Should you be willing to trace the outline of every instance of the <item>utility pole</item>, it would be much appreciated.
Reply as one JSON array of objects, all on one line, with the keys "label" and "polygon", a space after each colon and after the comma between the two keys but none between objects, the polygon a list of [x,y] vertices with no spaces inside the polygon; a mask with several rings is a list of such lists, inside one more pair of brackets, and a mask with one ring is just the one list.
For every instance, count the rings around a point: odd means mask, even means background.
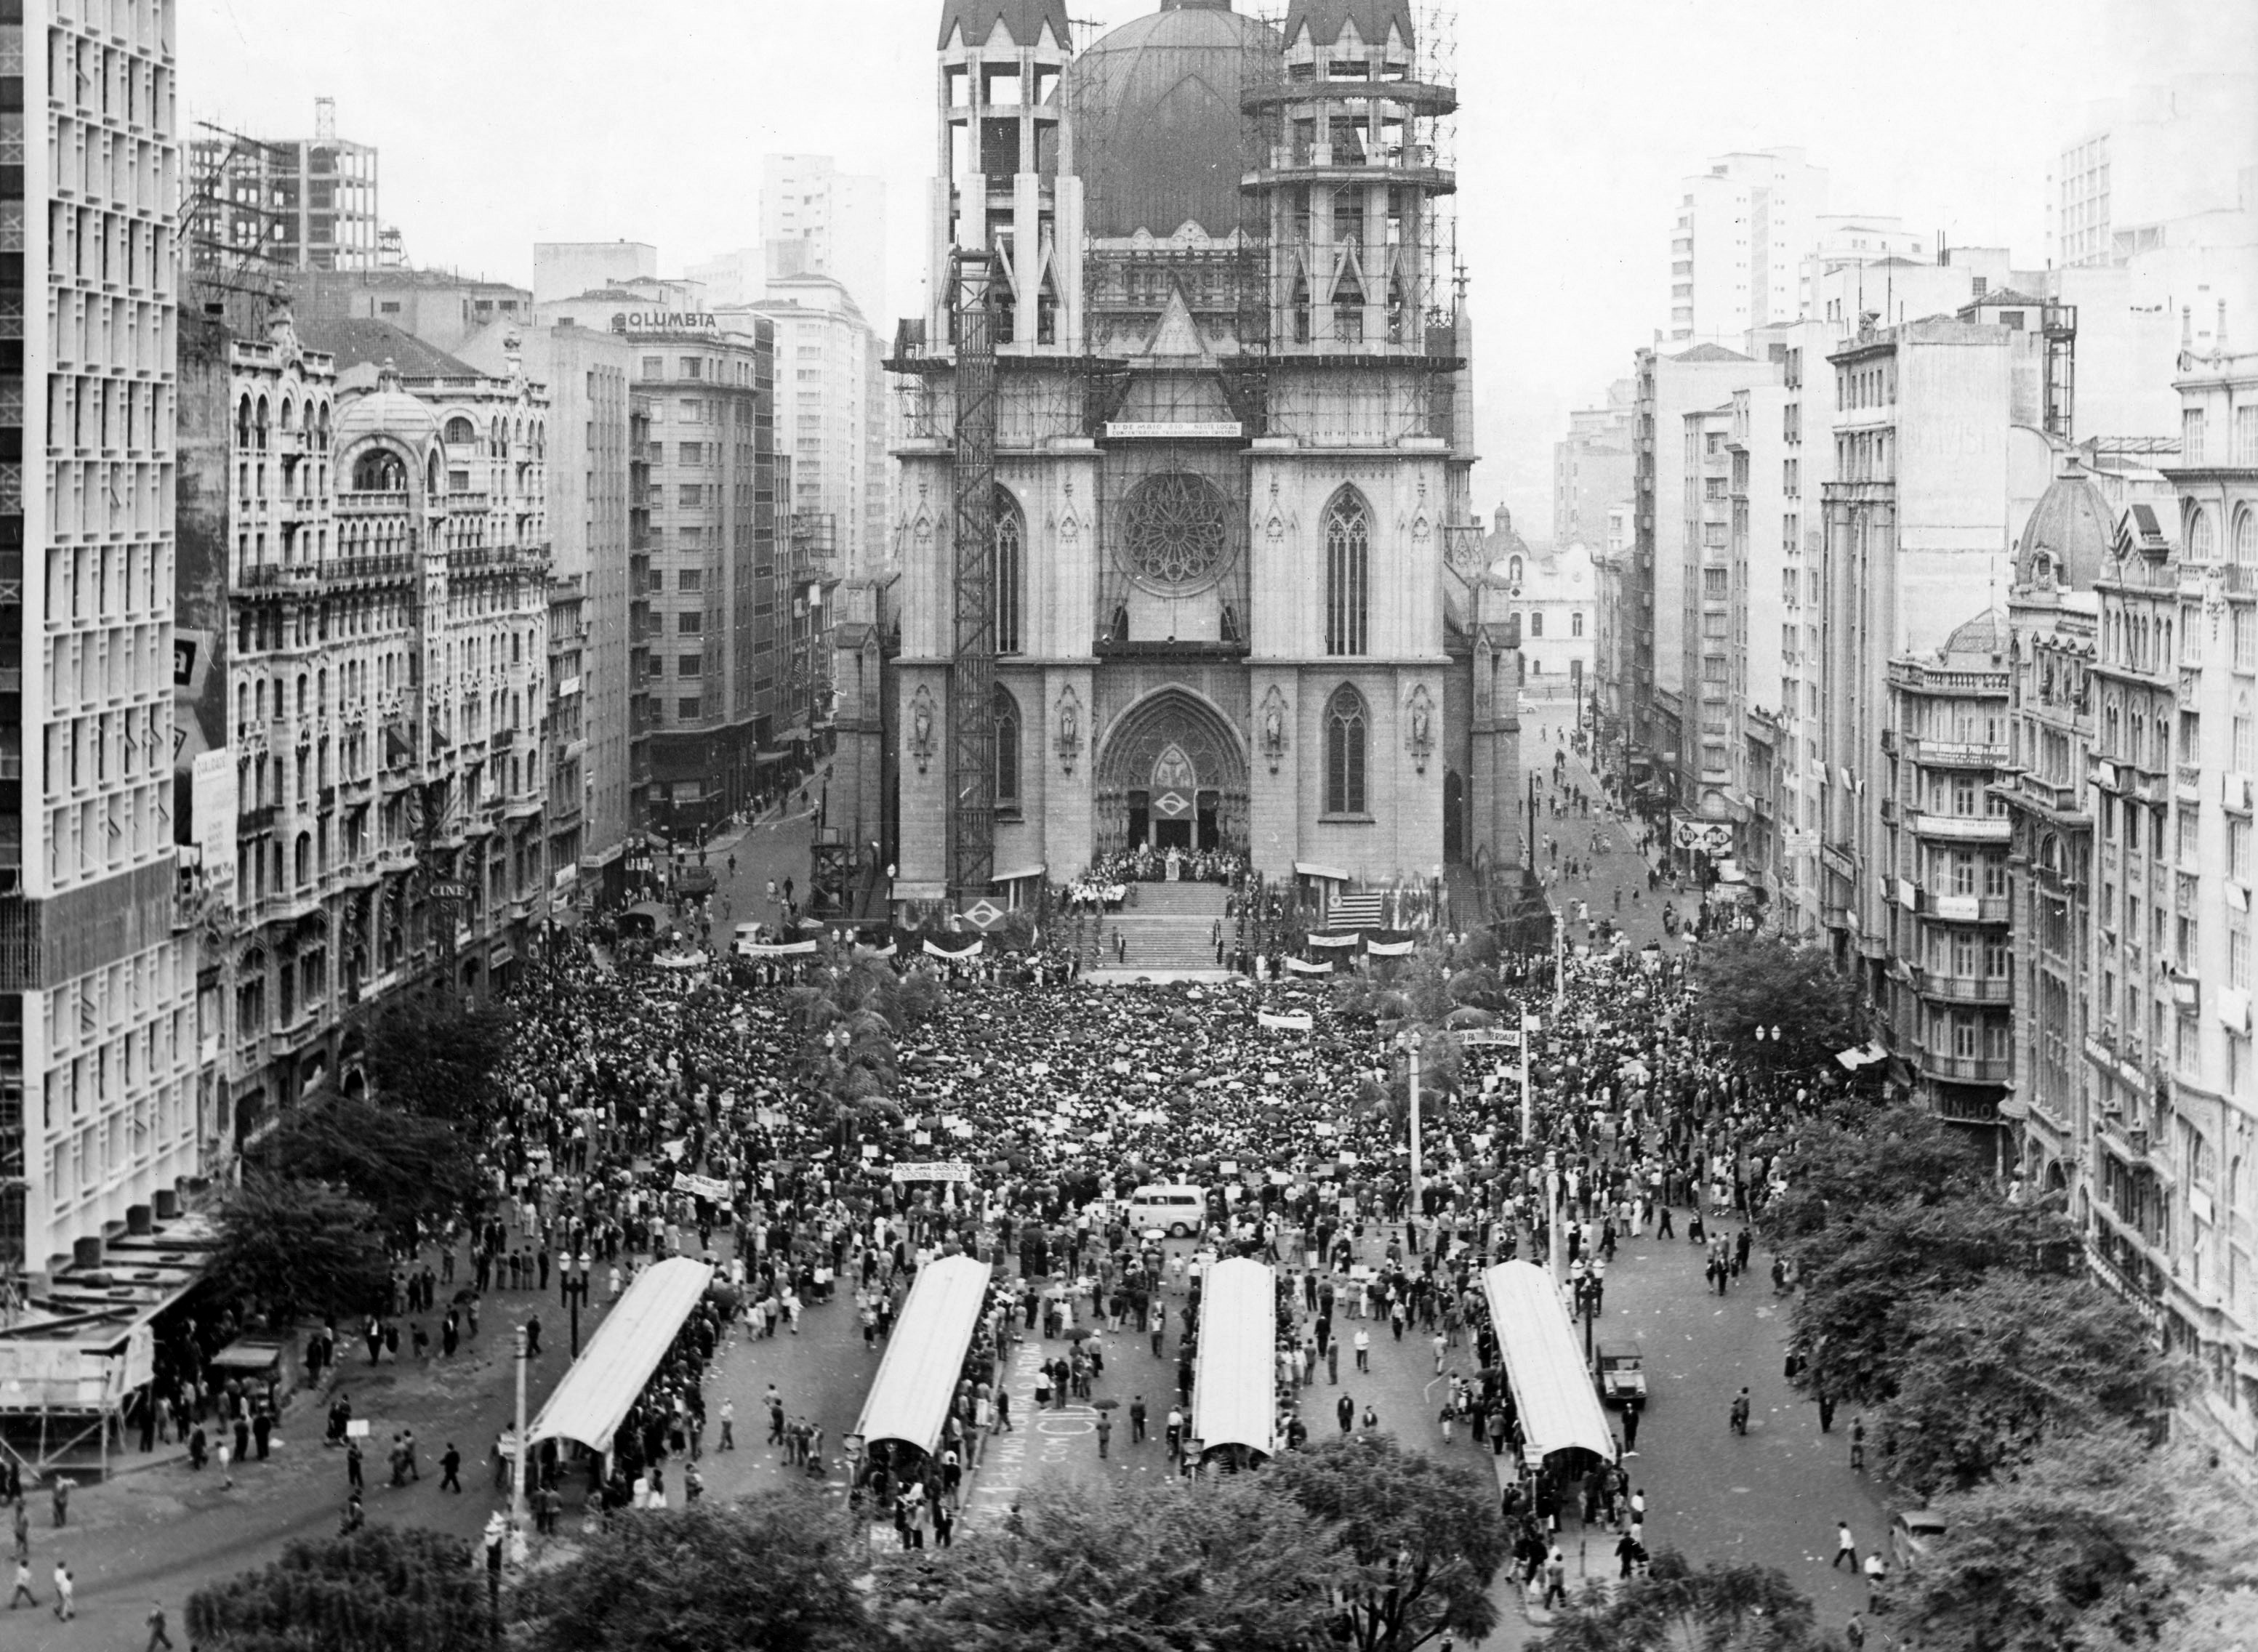
[{"label": "utility pole", "polygon": [[1410,1217],[1415,1223],[1422,1214],[1423,1155],[1420,1053],[1418,1035],[1416,1032],[1410,1034],[1409,1065],[1409,1124]]},{"label": "utility pole", "polygon": [[1519,1078],[1521,1095],[1520,1116],[1520,1140],[1524,1150],[1531,1144],[1533,1134],[1533,1103],[1530,1046],[1539,1017],[1523,1012],[1521,1016]]},{"label": "utility pole", "polygon": [[1565,1249],[1562,1219],[1564,1213],[1564,1176],[1556,1161],[1547,1173],[1549,1249],[1549,1271],[1557,1290],[1565,1279]]},{"label": "utility pole", "polygon": [[511,1505],[511,1528],[513,1535],[522,1533],[526,1512],[530,1452],[528,1439],[527,1393],[528,1337],[526,1327],[521,1322],[513,1332],[515,1370],[515,1448]]}]

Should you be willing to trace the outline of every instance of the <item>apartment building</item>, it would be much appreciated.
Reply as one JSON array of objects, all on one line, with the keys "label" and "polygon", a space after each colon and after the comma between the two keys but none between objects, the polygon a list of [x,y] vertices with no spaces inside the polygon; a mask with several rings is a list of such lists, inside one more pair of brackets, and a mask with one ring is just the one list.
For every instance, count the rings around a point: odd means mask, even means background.
[{"label": "apartment building", "polygon": [[649,436],[643,443],[646,621],[644,676],[629,677],[631,703],[639,680],[650,731],[650,775],[643,801],[650,826],[673,835],[710,828],[750,800],[789,753],[776,739],[788,726],[778,718],[789,677],[788,527],[780,527],[778,497],[774,323],[757,316],[743,331],[728,331],[708,312],[624,310],[613,289],[537,306],[539,321],[613,332],[631,345],[634,365],[628,393],[648,413]]},{"label": "apartment building", "polygon": [[[2050,449],[2040,431],[2045,348],[2039,330],[1935,316],[1894,328],[1868,328],[1829,356],[1834,391],[1832,478],[1821,488],[1825,515],[1821,573],[1820,762],[1816,803],[1822,920],[1843,960],[1862,959],[1871,999],[1886,1001],[1879,970],[1888,956],[1906,853],[1885,840],[1882,734],[1889,724],[1892,663],[1932,655],[1970,613],[2004,606],[2013,538],[2051,477]],[[1911,1050],[1915,1030],[1896,1029]],[[1980,828],[2003,837],[2006,821]]]},{"label": "apartment building", "polygon": [[1888,709],[1872,790],[1879,791],[1878,877],[1884,950],[1876,997],[1915,1096],[1940,1117],[1971,1129],[2002,1172],[2013,1159],[1999,1104],[2013,1071],[2010,847],[2013,826],[1996,785],[2007,762],[2010,634],[2005,612],[1988,608],[1955,627],[1932,654],[1902,656],[1887,664]]},{"label": "apartment building", "polygon": [[2092,778],[2099,827],[2086,1056],[2097,1114],[2092,1137],[2095,1267],[2148,1317],[2168,1349],[2190,1358],[2203,1380],[2178,1413],[2183,1424],[2247,1482],[2258,1478],[2258,1214],[2249,1169],[2258,1141],[2258,1068],[2253,1068],[2251,1003],[2254,776],[2258,776],[2258,353],[2186,358],[2177,381],[2185,421],[2178,463],[2164,470],[2177,495],[2170,506],[2131,505],[2119,526],[2114,570],[2099,582],[2098,706]]},{"label": "apartment building", "polygon": [[1682,805],[1681,777],[1686,739],[1684,732],[1686,515],[1683,504],[1687,471],[1683,420],[1688,412],[1725,406],[1734,390],[1777,378],[1777,368],[1719,345],[1702,344],[1672,356],[1653,349],[1638,351],[1635,375],[1632,546],[1623,567],[1615,627],[1625,730],[1625,764],[1632,787],[1656,811]]},{"label": "apartment building", "polygon": [[194,938],[175,929],[175,854],[172,827],[176,213],[181,188],[173,6],[166,0],[46,0],[0,11],[0,107],[12,135],[18,163],[0,168],[0,233],[22,252],[0,262],[16,321],[0,348],[0,1271],[36,1287],[75,1257],[98,1261],[105,1237],[147,1219],[200,1170]]}]

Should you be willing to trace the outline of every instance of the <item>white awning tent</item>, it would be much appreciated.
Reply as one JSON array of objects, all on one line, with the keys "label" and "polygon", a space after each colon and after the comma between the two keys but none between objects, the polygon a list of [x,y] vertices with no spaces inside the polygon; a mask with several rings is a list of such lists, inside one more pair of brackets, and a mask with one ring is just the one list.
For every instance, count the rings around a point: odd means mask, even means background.
[{"label": "white awning tent", "polygon": [[890,1336],[885,1353],[856,1430],[866,1451],[882,1441],[901,1441],[928,1455],[936,1451],[971,1338],[984,1309],[991,1266],[969,1257],[958,1256],[931,1262],[920,1271]]},{"label": "white awning tent", "polygon": [[552,1437],[573,1440],[599,1453],[609,1453],[615,1433],[713,1280],[713,1267],[691,1258],[678,1256],[657,1264],[642,1273],[614,1307],[579,1359],[570,1367],[529,1431],[533,1443]]},{"label": "white awning tent", "polygon": [[1490,1268],[1483,1276],[1484,1294],[1519,1415],[1527,1460],[1533,1465],[1563,1450],[1583,1449],[1611,1461],[1615,1453],[1614,1436],[1588,1373],[1559,1289],[1544,1270],[1525,1261],[1509,1261]]},{"label": "white awning tent", "polygon": [[1275,1327],[1276,1296],[1274,1270],[1264,1263],[1241,1258],[1218,1262],[1207,1271],[1201,1307],[1192,1415],[1192,1433],[1205,1452],[1236,1445],[1265,1456],[1275,1453],[1276,1428]]}]

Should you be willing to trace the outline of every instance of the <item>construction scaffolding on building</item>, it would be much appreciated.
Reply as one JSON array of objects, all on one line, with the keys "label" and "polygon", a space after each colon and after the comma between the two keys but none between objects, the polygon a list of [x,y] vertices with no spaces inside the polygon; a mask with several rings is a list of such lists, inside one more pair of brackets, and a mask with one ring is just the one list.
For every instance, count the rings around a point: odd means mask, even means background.
[{"label": "construction scaffolding on building", "polygon": [[995,574],[997,401],[995,346],[1000,272],[992,253],[960,248],[952,254],[949,274],[955,349],[954,459],[955,656],[952,662],[948,714],[951,762],[950,895],[962,904],[985,896],[994,870],[993,703],[996,646]]},{"label": "construction scaffolding on building", "polygon": [[262,337],[271,307],[287,293],[294,263],[278,250],[296,212],[280,201],[276,181],[295,163],[293,151],[207,121],[199,121],[199,136],[188,145],[188,186],[177,228],[181,245],[188,297],[203,314],[222,320],[235,336],[250,338]]}]

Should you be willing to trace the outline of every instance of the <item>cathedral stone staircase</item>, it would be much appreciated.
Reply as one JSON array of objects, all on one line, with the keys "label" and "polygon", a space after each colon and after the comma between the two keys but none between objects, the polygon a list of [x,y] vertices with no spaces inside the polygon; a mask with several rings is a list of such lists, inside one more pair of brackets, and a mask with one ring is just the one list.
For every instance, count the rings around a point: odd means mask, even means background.
[{"label": "cathedral stone staircase", "polygon": [[[1235,941],[1235,925],[1224,916],[1229,891],[1219,883],[1140,883],[1132,886],[1136,901],[1105,917],[1084,968],[1093,975],[1131,980],[1141,975],[1155,978],[1211,977],[1218,974],[1214,936],[1216,925],[1222,922],[1226,947]],[[1114,947],[1117,935],[1123,941],[1126,955],[1117,963]]]}]

